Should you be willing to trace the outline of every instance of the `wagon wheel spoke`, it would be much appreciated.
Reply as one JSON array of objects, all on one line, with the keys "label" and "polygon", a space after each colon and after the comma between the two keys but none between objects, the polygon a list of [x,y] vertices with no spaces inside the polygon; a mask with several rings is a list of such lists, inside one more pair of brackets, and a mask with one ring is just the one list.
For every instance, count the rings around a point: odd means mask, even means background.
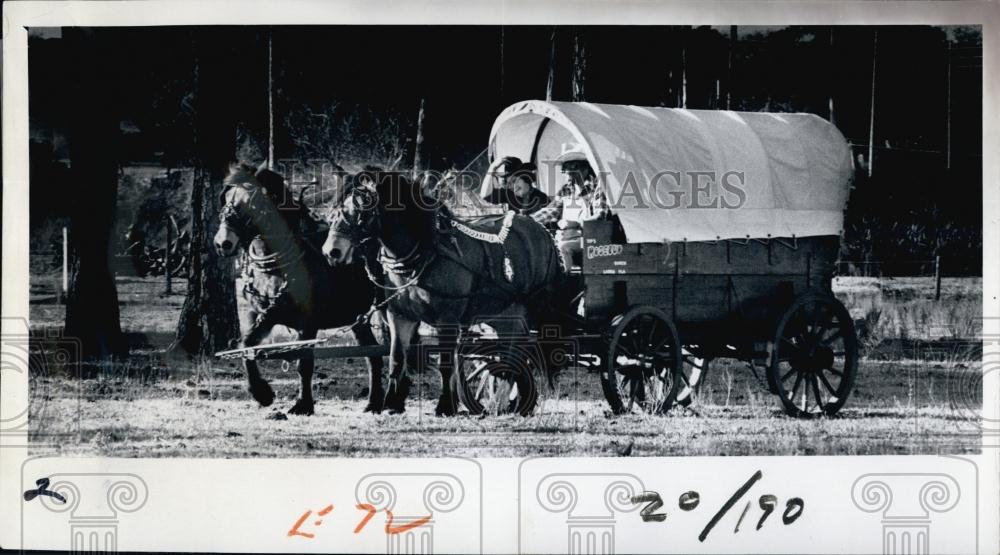
[{"label": "wagon wheel spoke", "polygon": [[822,345],[826,346],[830,346],[833,342],[841,338],[842,334],[842,330],[839,326],[834,329],[834,333],[831,335],[825,338],[820,341]]},{"label": "wagon wheel spoke", "polygon": [[810,376],[810,382],[812,390],[817,402],[817,410],[822,411],[825,404],[822,398],[818,385],[818,380],[815,374]]},{"label": "wagon wheel spoke", "polygon": [[[659,322],[654,319],[649,327],[648,332],[646,336],[646,343],[651,346],[655,337],[655,333],[658,326]],[[662,345],[663,341],[659,344]]]},{"label": "wagon wheel spoke", "polygon": [[781,382],[785,382],[792,374],[798,373],[797,369],[793,368],[790,369],[790,370],[781,377]]},{"label": "wagon wheel spoke", "polygon": [[794,343],[789,339],[786,337],[782,337],[781,342],[785,343],[790,349],[796,352],[801,351],[801,347],[798,345]]},{"label": "wagon wheel spoke", "polygon": [[833,329],[839,329],[839,323],[836,316],[828,313],[828,307],[817,303],[813,316],[812,339],[814,343],[819,343],[824,335],[829,331]]},{"label": "wagon wheel spoke", "polygon": [[481,377],[476,391],[475,398],[479,399],[482,398],[483,392],[487,385],[490,380],[491,376],[487,373],[483,373]]},{"label": "wagon wheel spoke", "polygon": [[817,373],[819,379],[823,384],[825,388],[829,391],[831,395],[836,396],[837,392],[828,379],[825,375],[823,371]]},{"label": "wagon wheel spoke", "polygon": [[467,376],[467,381],[471,381],[481,374],[486,372],[487,364],[483,364],[480,366]]},{"label": "wagon wheel spoke", "polygon": [[793,385],[791,390],[790,390],[788,395],[790,400],[794,400],[797,393],[797,391],[802,379],[802,373],[796,371],[796,378]]}]

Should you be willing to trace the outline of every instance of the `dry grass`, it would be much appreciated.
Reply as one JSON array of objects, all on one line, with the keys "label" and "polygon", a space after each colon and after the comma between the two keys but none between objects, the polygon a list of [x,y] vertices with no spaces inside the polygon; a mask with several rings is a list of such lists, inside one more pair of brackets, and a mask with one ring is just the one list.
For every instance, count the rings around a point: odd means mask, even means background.
[{"label": "dry grass", "polygon": [[[976,337],[981,313],[981,279],[945,280],[945,301],[933,302],[933,280],[845,278],[835,282],[835,291],[865,327],[863,338],[871,355],[862,360],[855,389],[839,416],[806,421],[784,417],[778,402],[742,362],[714,360],[693,410],[679,409],[664,417],[637,416],[611,417],[595,376],[579,372],[564,377],[559,395],[545,394],[533,417],[437,418],[432,415],[439,385],[437,375],[419,375],[405,416],[361,414],[368,379],[360,360],[318,360],[316,385],[317,413],[311,417],[267,418],[292,406],[298,385],[295,372],[281,373],[279,363],[264,363],[264,371],[279,396],[272,408],[260,408],[246,394],[242,369],[233,363],[215,361],[211,364],[165,363],[148,351],[136,354],[125,364],[105,369],[96,379],[77,381],[51,376],[34,381],[34,441],[44,442],[48,433],[61,433],[59,452],[72,455],[225,457],[350,456],[433,456],[618,455],[631,443],[633,456],[965,453],[979,451],[979,412],[982,406],[981,363],[973,353],[921,351],[923,342]],[[170,337],[183,298],[181,281],[174,296],[160,297],[158,281],[123,278],[118,280],[125,331]],[[35,302],[32,306],[32,327],[58,326],[62,316],[60,306]]]},{"label": "dry grass", "polygon": [[36,394],[47,397],[36,432],[65,432],[59,452],[70,455],[227,457],[348,456],[499,456],[555,455],[615,456],[632,443],[632,456],[727,455],[892,454],[978,452],[978,410],[983,400],[975,378],[980,372],[978,364],[865,363],[849,403],[837,417],[801,421],[784,416],[776,399],[739,362],[715,361],[694,410],[676,409],[664,417],[635,415],[613,418],[601,396],[596,375],[572,373],[563,380],[559,399],[546,391],[534,416],[436,418],[433,414],[438,389],[437,376],[419,375],[406,414],[399,416],[362,414],[367,378],[357,361],[323,361],[317,377],[316,415],[275,420],[268,418],[292,406],[298,385],[294,372],[281,373],[274,362],[265,371],[278,395],[274,407],[260,408],[245,393],[241,370],[237,367],[191,368],[184,371],[191,378],[146,380],[122,372],[76,383],[53,378],[36,387]]},{"label": "dry grass", "polygon": [[982,278],[946,278],[942,280],[942,300],[934,300],[934,280],[930,278],[877,278],[843,277],[835,279],[833,286],[835,294],[844,302],[854,318],[862,320],[864,339],[870,344],[886,339],[915,339],[924,340],[947,339],[972,339],[980,336],[982,328]]}]

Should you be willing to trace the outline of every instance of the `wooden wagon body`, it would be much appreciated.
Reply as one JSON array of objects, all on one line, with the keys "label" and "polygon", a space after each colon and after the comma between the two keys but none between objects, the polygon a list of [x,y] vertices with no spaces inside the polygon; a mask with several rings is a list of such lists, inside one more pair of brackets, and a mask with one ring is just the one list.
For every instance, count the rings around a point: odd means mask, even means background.
[{"label": "wooden wagon body", "polygon": [[669,315],[686,341],[697,343],[740,343],[748,341],[768,341],[779,318],[798,295],[811,290],[829,291],[840,246],[839,237],[824,236],[784,240],[731,240],[670,243],[615,243],[615,223],[612,219],[585,222],[581,274],[583,278],[585,317],[589,323],[598,326],[635,305],[653,306]]}]

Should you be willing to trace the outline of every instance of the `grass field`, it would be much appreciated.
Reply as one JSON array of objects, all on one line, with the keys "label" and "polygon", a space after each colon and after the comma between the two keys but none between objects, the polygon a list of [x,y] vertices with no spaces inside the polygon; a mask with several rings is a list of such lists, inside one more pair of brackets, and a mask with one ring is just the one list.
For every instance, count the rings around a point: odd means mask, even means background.
[{"label": "grass field", "polygon": [[[543,392],[538,411],[531,417],[506,416],[438,418],[432,415],[438,391],[438,375],[418,375],[407,413],[399,416],[362,414],[368,379],[360,360],[318,360],[315,416],[283,415],[293,402],[298,386],[295,371],[283,373],[279,363],[265,363],[265,373],[279,396],[271,408],[259,408],[245,391],[242,368],[224,361],[210,366],[163,362],[156,349],[169,339],[183,295],[160,296],[158,283],[122,277],[119,282],[123,329],[141,340],[130,363],[92,379],[75,381],[53,376],[35,378],[33,389],[34,439],[43,443],[52,432],[60,435],[58,451],[63,454],[136,457],[419,456],[455,455],[478,456],[571,455],[636,456],[679,455],[779,455],[959,453],[979,451],[978,413],[982,405],[980,356],[968,341],[977,336],[981,319],[981,279],[945,279],[943,301],[933,301],[933,280],[918,278],[895,279],[840,278],[834,289],[861,325],[865,349],[856,386],[845,408],[835,417],[810,420],[789,419],[744,362],[716,360],[692,409],[676,409],[666,416],[611,416],[600,391],[598,377],[575,369],[560,382],[560,393]],[[58,304],[32,304],[32,329],[57,326],[62,316]]]}]

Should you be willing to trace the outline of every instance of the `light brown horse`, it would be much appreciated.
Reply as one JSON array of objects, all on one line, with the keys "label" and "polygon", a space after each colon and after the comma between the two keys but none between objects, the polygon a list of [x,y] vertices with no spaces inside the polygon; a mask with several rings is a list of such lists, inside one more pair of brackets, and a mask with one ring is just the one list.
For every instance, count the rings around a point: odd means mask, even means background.
[{"label": "light brown horse", "polygon": [[565,278],[553,239],[541,225],[526,217],[511,214],[472,225],[458,221],[403,174],[370,170],[349,179],[342,205],[335,211],[323,252],[333,265],[351,264],[359,256],[376,257],[385,277],[372,276],[389,296],[387,308],[391,339],[390,349],[391,369],[384,407],[392,413],[404,412],[409,380],[406,373],[418,363],[408,347],[418,342],[417,328],[421,321],[436,327],[441,350],[453,356],[442,356],[439,365],[442,381],[442,392],[436,408],[437,415],[455,415],[458,406],[452,380],[459,336],[467,326],[485,321],[504,326],[520,321],[521,330],[496,329],[501,337],[527,337],[529,327],[555,320],[549,318],[552,302]]},{"label": "light brown horse", "polygon": [[[331,269],[321,254],[320,247],[326,231],[323,222],[314,219],[298,198],[294,200],[281,175],[267,169],[256,170],[246,164],[231,167],[221,197],[223,209],[214,242],[217,250],[222,256],[232,256],[241,248],[245,251],[243,296],[250,305],[250,324],[242,340],[243,347],[258,345],[275,325],[283,325],[298,332],[300,339],[314,339],[319,329],[337,328],[351,324],[371,306],[376,291],[359,263]],[[301,386],[299,398],[288,413],[310,415],[314,412],[312,385],[314,360],[309,356],[298,362]],[[244,360],[250,393],[263,407],[273,403],[274,392],[262,376],[255,361]],[[383,361],[381,356],[368,358],[370,380],[367,412],[381,412],[383,398],[382,375]],[[368,323],[350,328],[360,345],[378,345]]]}]

